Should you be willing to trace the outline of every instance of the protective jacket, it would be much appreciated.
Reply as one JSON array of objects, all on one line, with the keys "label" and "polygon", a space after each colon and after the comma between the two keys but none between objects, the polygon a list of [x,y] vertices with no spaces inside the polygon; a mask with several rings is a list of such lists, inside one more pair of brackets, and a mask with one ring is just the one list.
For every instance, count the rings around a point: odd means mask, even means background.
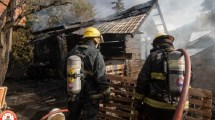
[{"label": "protective jacket", "polygon": [[92,95],[97,94],[101,91],[102,91],[108,88],[108,83],[105,74],[105,64],[103,58],[103,57],[100,52],[92,41],[87,41],[80,45],[78,45],[68,54],[69,56],[78,54],[82,54],[84,57],[84,59],[82,60],[84,68],[85,73],[84,71],[85,76],[82,83],[82,88],[80,92],[77,96],[80,97],[88,97]]},{"label": "protective jacket", "polygon": [[[136,86],[135,91],[136,95],[134,96],[138,99],[143,100],[143,102],[151,106],[152,107],[164,109],[176,109],[178,98],[170,98],[170,94],[168,90],[168,79],[167,71],[164,71],[165,66],[164,66],[163,62],[167,57],[169,52],[170,52],[175,49],[174,48],[170,46],[165,46],[158,49],[153,49],[152,48],[151,53],[147,58],[142,69],[141,70],[138,77]],[[186,109],[188,106],[188,101],[185,106]]]}]

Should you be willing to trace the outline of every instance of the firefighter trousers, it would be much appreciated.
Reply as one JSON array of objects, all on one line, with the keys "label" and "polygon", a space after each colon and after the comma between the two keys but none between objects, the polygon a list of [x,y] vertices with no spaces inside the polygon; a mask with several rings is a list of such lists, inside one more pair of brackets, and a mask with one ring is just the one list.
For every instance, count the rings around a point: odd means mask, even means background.
[{"label": "firefighter trousers", "polygon": [[69,114],[67,118],[67,120],[81,120],[79,119],[84,120],[97,120],[97,115],[99,111],[99,100],[83,99],[75,99],[77,100],[68,102],[68,106]]}]

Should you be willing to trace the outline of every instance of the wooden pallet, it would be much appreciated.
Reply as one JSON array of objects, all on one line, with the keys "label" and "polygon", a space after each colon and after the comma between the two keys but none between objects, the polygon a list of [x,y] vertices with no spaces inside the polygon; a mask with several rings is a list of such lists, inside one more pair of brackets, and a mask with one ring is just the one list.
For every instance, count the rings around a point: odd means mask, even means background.
[{"label": "wooden pallet", "polygon": [[132,105],[133,101],[134,91],[134,86],[136,79],[137,78],[121,76],[108,74],[107,77],[109,81],[110,79],[111,93],[110,104],[107,106],[102,105],[104,104],[100,104],[100,106],[99,119],[104,120],[123,120],[134,119],[136,115],[137,117],[137,113],[135,110]]},{"label": "wooden pallet", "polygon": [[212,92],[210,91],[197,88],[192,88],[190,89],[189,90],[189,99],[190,107],[188,111],[188,115],[186,117],[187,120],[211,120],[212,116]]},{"label": "wooden pallet", "polygon": [[[108,74],[107,77],[110,82],[111,90],[112,91],[111,96],[111,102],[109,106],[104,106],[106,105],[100,104],[100,106],[99,119],[104,120],[136,120],[137,118],[137,111],[132,107],[135,86],[136,82],[136,77],[119,76],[119,75]],[[209,91],[197,88],[191,88],[189,91],[189,95],[190,107],[188,111],[188,115],[186,117],[187,120],[210,120],[212,117],[212,111],[211,113],[212,105],[212,93]]]},{"label": "wooden pallet", "polygon": [[106,68],[106,73],[111,74],[120,75],[124,75],[124,66],[126,65],[122,64],[118,64],[114,65],[107,65]]}]

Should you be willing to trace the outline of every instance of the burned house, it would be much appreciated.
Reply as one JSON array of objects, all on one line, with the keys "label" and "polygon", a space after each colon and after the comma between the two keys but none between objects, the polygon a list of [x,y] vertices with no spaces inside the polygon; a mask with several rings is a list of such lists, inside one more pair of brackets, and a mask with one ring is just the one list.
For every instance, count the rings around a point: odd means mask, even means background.
[{"label": "burned house", "polygon": [[[130,8],[120,13],[112,15],[104,19],[88,21],[83,23],[75,23],[71,25],[65,25],[40,31],[35,32],[34,47],[34,62],[31,66],[31,70],[39,70],[36,72],[29,72],[32,73],[53,73],[57,76],[56,72],[60,74],[64,73],[65,65],[65,60],[68,52],[82,39],[82,35],[83,29],[89,26],[93,26],[99,29],[103,35],[104,41],[101,45],[101,52],[103,55],[107,66],[112,65],[111,71],[118,72],[113,69],[115,68],[120,70],[120,75],[133,76],[137,76],[142,65],[141,50],[142,39],[141,34],[147,34],[142,30],[140,30],[144,24],[144,22],[149,15],[149,14],[153,9],[157,0],[153,0],[146,3],[140,4]],[[151,29],[147,26],[153,26],[151,32],[155,34],[158,32],[155,24],[152,19],[147,23],[145,30],[146,29]],[[117,65],[114,68],[113,65]],[[43,70],[49,70],[45,72]]]},{"label": "burned house", "polygon": [[215,52],[214,54],[215,48],[215,36],[214,38],[215,31],[207,31],[209,32],[204,32],[204,34],[200,34],[200,33],[194,35],[198,37],[197,38],[190,42],[187,47],[187,50],[191,57],[192,66],[194,75],[193,76],[193,87],[203,88],[204,89],[208,89],[214,92],[215,92],[215,87],[214,89],[215,83],[214,85],[214,80],[215,74],[214,76],[215,67],[214,69],[215,59]]},{"label": "burned house", "polygon": [[[32,65],[32,70],[39,70],[33,73],[41,74],[39,73],[46,73],[44,74],[52,73],[56,75],[55,71],[60,77],[65,69],[65,61],[67,56],[67,52],[71,50],[82,39],[83,29],[90,26],[94,26],[100,30],[102,34],[104,39],[104,43],[102,43],[100,48],[101,52],[104,57],[106,65],[107,74],[107,78],[110,82],[111,90],[111,106],[105,106],[100,103],[99,119],[109,119],[120,120],[137,119],[137,112],[132,105],[134,100],[133,98],[136,80],[136,78],[144,61],[141,52],[145,52],[144,56],[147,56],[147,52],[151,41],[146,42],[145,38],[150,34],[152,38],[158,31],[157,26],[150,19],[150,14],[156,4],[157,0],[153,0],[146,3],[135,6],[129,9],[117,14],[115,14],[104,19],[98,20],[94,20],[82,23],[74,23],[73,25],[61,26],[37,32],[36,35],[36,39],[34,39],[34,61]],[[199,113],[197,109],[193,109],[192,116],[195,112]],[[206,100],[209,96],[205,96],[200,99]],[[151,32],[147,33],[146,29],[147,31],[148,28]],[[210,118],[212,114],[205,114],[209,116]],[[210,108],[211,103],[212,102],[208,102]],[[205,112],[200,110],[200,114]],[[208,113],[206,110],[211,110],[209,109],[203,109]],[[200,90],[196,92],[202,92],[203,91]],[[144,37],[140,36],[144,34]],[[40,72],[42,71],[48,71],[46,72]],[[194,107],[196,105],[192,103]],[[149,20],[146,25],[147,20]]]}]

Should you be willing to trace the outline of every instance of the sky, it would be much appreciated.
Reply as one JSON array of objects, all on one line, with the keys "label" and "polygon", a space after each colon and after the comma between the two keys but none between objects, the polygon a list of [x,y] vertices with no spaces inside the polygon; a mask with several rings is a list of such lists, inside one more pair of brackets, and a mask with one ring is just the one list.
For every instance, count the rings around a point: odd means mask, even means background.
[{"label": "sky", "polygon": [[[159,4],[165,20],[167,27],[168,30],[173,30],[184,25],[189,23],[195,20],[196,17],[198,16],[201,9],[201,4],[203,0],[159,0]],[[111,2],[116,0],[90,0],[95,7],[97,15],[97,18],[101,18],[105,17],[114,13],[114,12],[112,9],[112,7]],[[124,0],[125,6],[126,9],[138,4],[143,3],[149,1],[147,0]]]}]

